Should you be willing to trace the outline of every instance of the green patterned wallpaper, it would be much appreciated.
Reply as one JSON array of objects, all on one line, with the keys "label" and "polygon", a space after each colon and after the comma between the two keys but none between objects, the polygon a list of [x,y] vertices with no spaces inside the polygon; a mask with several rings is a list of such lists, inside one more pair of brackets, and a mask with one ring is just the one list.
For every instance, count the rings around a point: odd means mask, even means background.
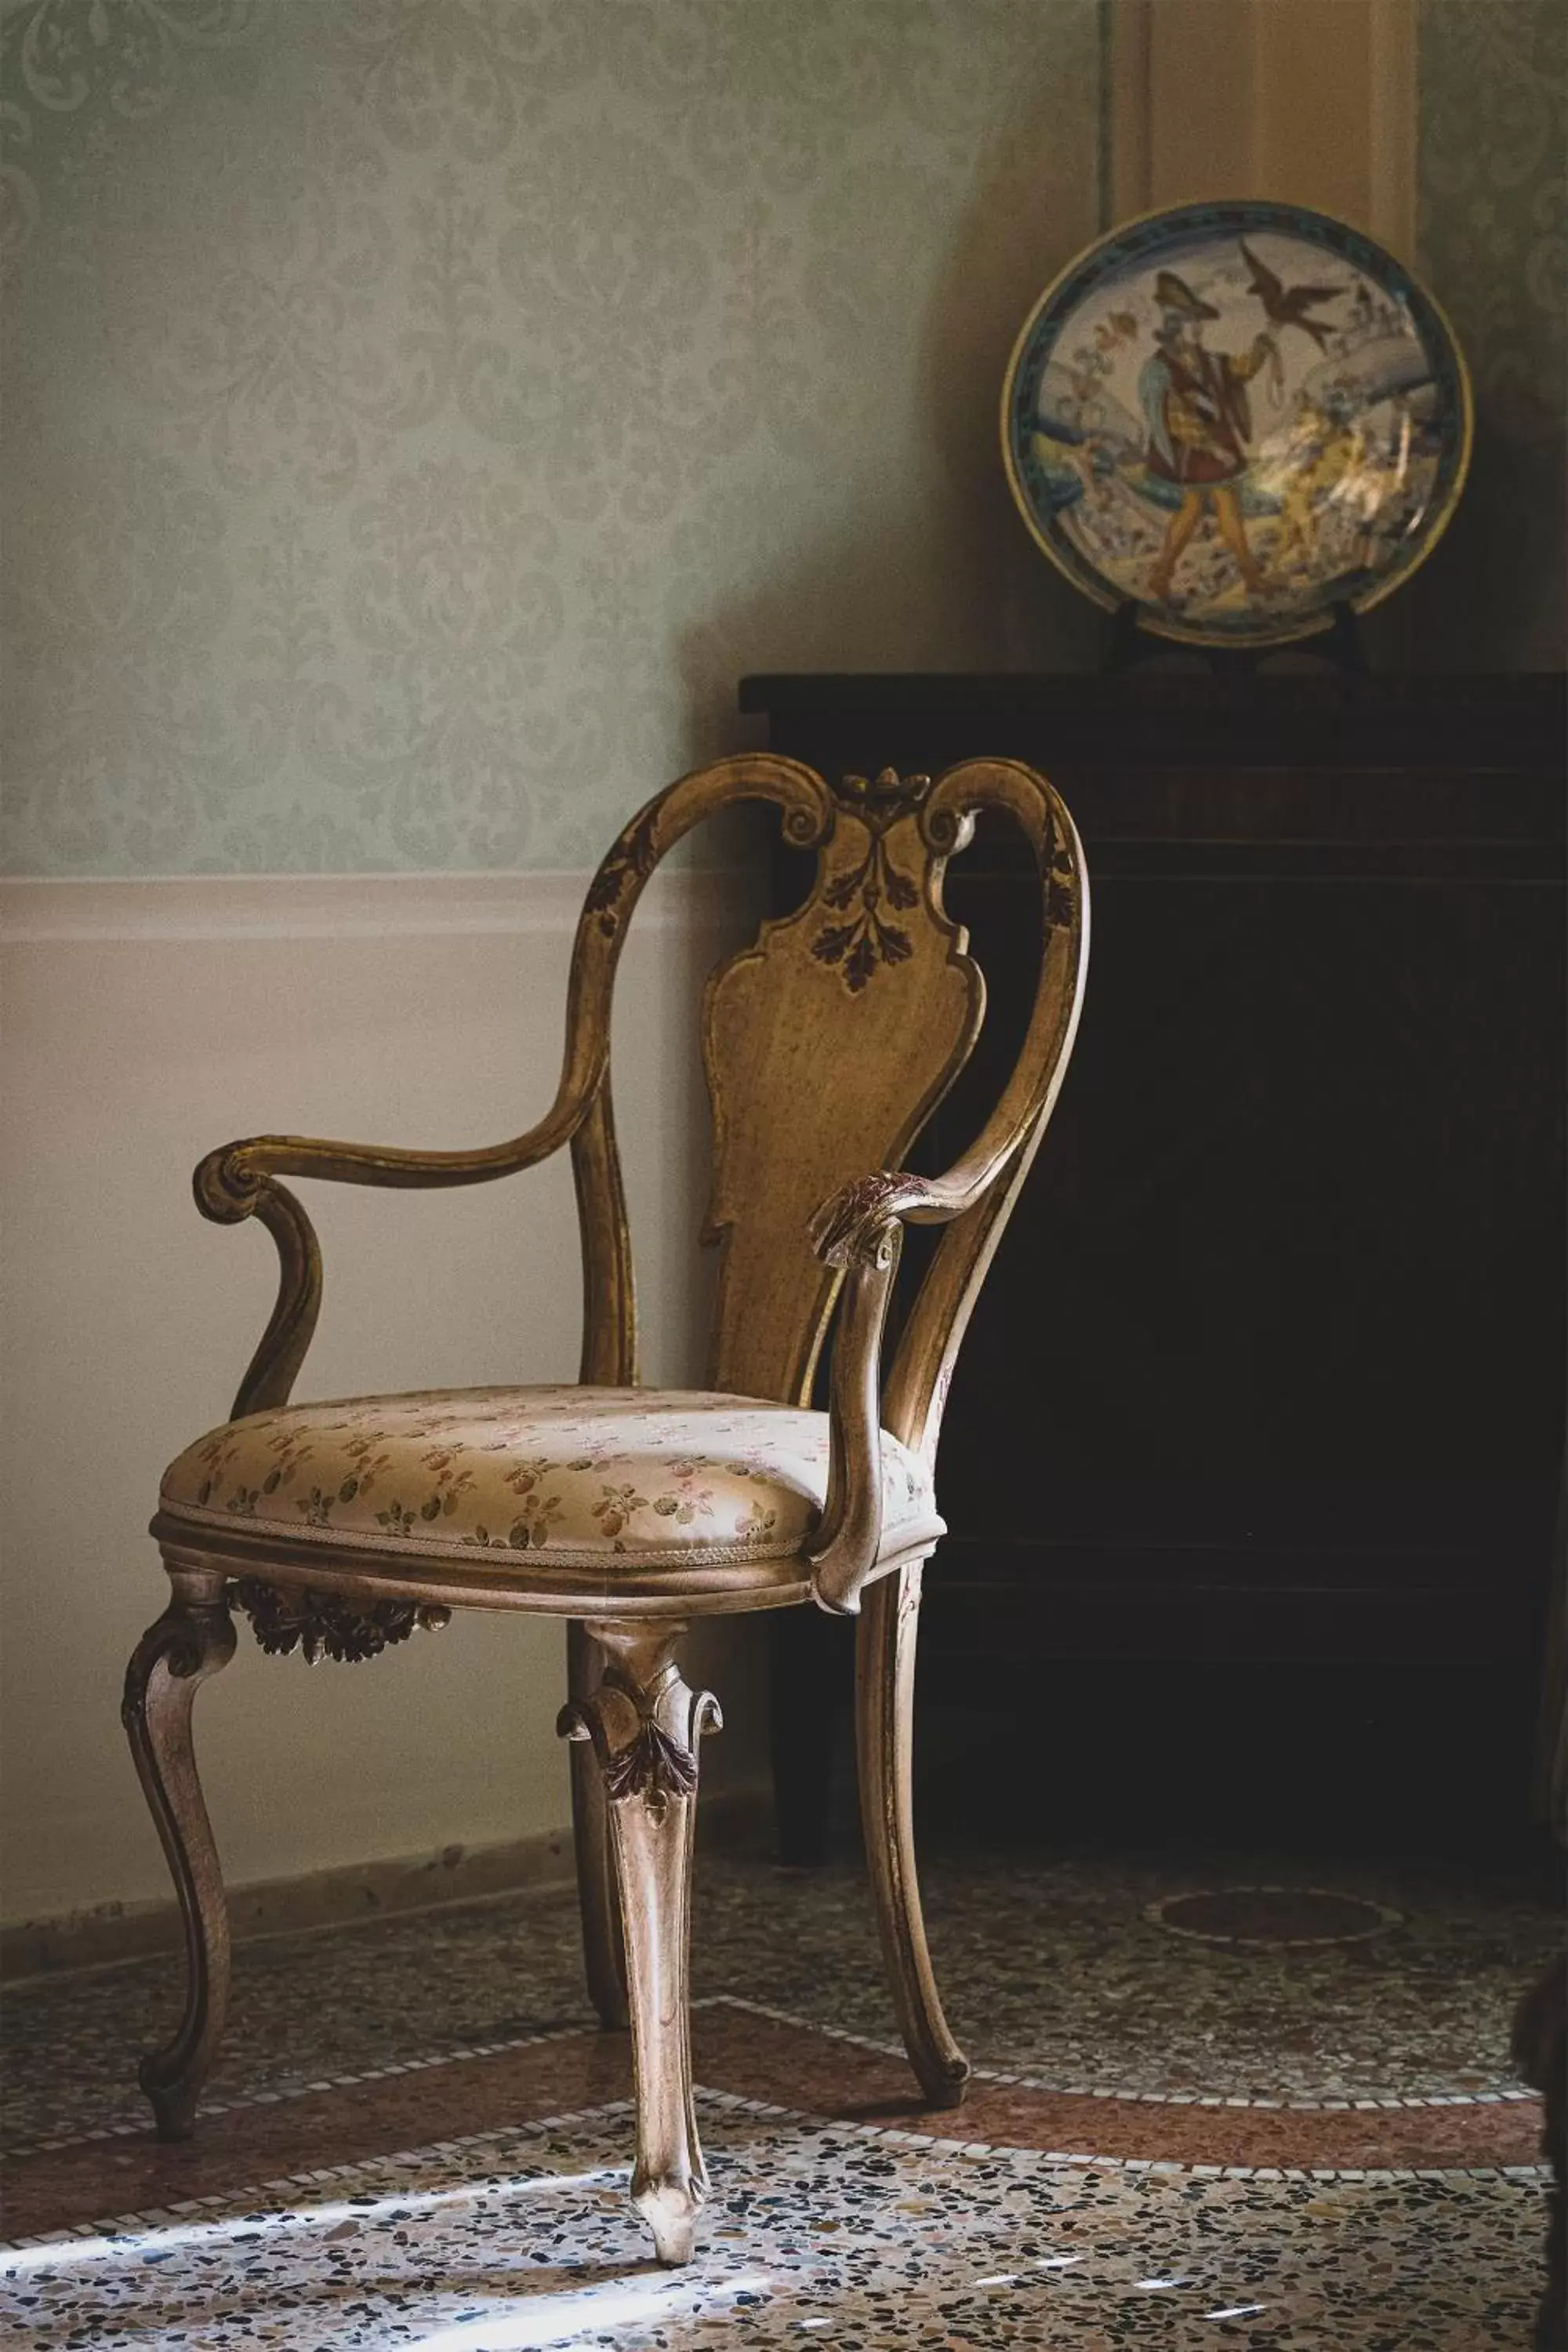
[{"label": "green patterned wallpaper", "polygon": [[[5,256],[4,850],[12,872],[88,875],[579,866],[655,782],[735,740],[732,682],[748,667],[1079,666],[1098,657],[1100,619],[1040,562],[1012,513],[994,452],[995,393],[1014,330],[1040,286],[1098,228],[1105,162],[1104,10],[1092,0],[7,0],[0,17],[0,234]],[[1420,261],[1471,353],[1480,410],[1473,483],[1447,541],[1385,618],[1386,657],[1519,667],[1562,661],[1565,32],[1558,0],[1419,0]]]},{"label": "green patterned wallpaper", "polygon": [[5,341],[7,725],[4,835],[13,872],[74,874],[572,867],[592,861],[627,811],[683,765],[734,742],[733,683],[748,668],[1077,664],[1097,642],[1097,619],[1038,561],[1012,512],[996,455],[997,392],[1014,331],[1041,286],[1098,228],[1100,32],[1095,0],[7,0],[0,24],[8,329]]},{"label": "green patterned wallpaper", "polygon": [[1418,243],[1421,269],[1449,313],[1470,361],[1477,392],[1477,436],[1471,482],[1447,538],[1414,586],[1412,649],[1419,667],[1487,668],[1562,667],[1564,656],[1564,443],[1568,386],[1568,10],[1560,0],[1421,0],[1418,19]]}]

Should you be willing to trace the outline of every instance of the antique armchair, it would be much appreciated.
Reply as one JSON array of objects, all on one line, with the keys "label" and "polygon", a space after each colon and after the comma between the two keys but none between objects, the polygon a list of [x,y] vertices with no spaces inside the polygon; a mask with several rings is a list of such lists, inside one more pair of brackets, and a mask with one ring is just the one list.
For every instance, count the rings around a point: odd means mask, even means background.
[{"label": "antique armchair", "polygon": [[[692,1617],[804,1603],[858,1615],[858,1742],[866,1844],[886,1967],[911,2063],[931,2104],[957,2105],[969,2070],[945,2024],[927,1953],[915,1872],[909,1780],[914,1651],[923,1562],[942,1534],[931,1473],[952,1366],[978,1287],[1044,1129],[1069,1055],[1084,982],[1089,901],[1079,839],[1053,788],[1021,764],[973,761],[940,777],[824,780],[788,759],[742,754],[689,775],[653,799],[616,840],[590,886],[571,961],[563,1067],[554,1105],[530,1133],[482,1151],[420,1152],[269,1136],[212,1152],[194,1176],[204,1215],[266,1224],[282,1260],[278,1302],[225,1425],[186,1450],[165,1473],[153,1527],[173,1592],[129,1664],[123,1721],[183,1906],[189,1973],[182,2022],[140,2071],[162,2137],[186,2136],[225,2022],[230,1958],[223,1880],[191,1748],[195,1689],[234,1654],[237,1608],[265,1649],[362,1659],[463,1607],[546,1612],[566,1619],[575,1841],[588,1989],[605,2024],[631,2026],[638,2143],[631,2191],[667,2263],[688,2260],[705,2181],[692,2105],[688,2019],[688,1908],[700,1737],[720,1724],[717,1705],[682,1681],[676,1649]],[[721,1244],[709,1391],[639,1389],[630,1249],[612,1118],[608,1044],[612,985],[629,917],[658,859],[699,821],[742,797],[776,803],[788,841],[819,853],[810,895],[710,977],[701,1027],[713,1121],[713,1181],[704,1239]],[[467,1185],[525,1170],[569,1143],[580,1212],[585,1310],[579,1386],[452,1391],[290,1406],[321,1298],[313,1228],[282,1176],[392,1187]],[[973,1145],[940,1181],[899,1172],[899,1162],[970,1053],[984,1014],[984,979],[942,904],[943,869],[984,808],[1005,812],[1034,845],[1044,923],[1038,989],[1019,1062]],[[906,1220],[944,1227],[886,1368],[880,1346]],[[806,1409],[836,1307],[826,1413]]]}]

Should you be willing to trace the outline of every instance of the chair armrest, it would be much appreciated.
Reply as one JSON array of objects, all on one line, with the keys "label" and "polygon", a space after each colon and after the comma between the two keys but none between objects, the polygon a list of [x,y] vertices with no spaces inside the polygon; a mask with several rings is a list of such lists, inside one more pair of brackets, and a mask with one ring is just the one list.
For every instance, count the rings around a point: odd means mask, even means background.
[{"label": "chair armrest", "polygon": [[982,1198],[1002,1165],[990,1158],[978,1169],[979,1151],[968,1155],[942,1178],[928,1179],[903,1171],[884,1171],[850,1181],[823,1203],[811,1222],[810,1237],[815,1254],[826,1265],[847,1268],[875,1261],[884,1237],[896,1233],[904,1222],[942,1224],[963,1213]]},{"label": "chair armrest", "polygon": [[834,1347],[829,1382],[830,1468],[823,1517],[812,1551],[815,1598],[830,1613],[858,1613],[860,1591],[878,1561],[881,1531],[882,1338],[906,1223],[949,1223],[983,1203],[1028,1139],[1028,1130],[1005,1101],[969,1152],[942,1177],[930,1180],[906,1171],[881,1171],[853,1181],[825,1202],[811,1221],[810,1240],[819,1260],[847,1271],[847,1296]]},{"label": "chair armrest", "polygon": [[589,1106],[584,1097],[563,1096],[531,1131],[506,1143],[473,1151],[426,1152],[284,1136],[254,1137],[226,1145],[204,1157],[194,1172],[193,1188],[199,1211],[213,1222],[234,1225],[255,1215],[273,1235],[280,1261],[279,1291],[269,1321],[240,1384],[231,1412],[231,1418],[286,1404],[313,1335],[321,1300],[322,1273],[320,1246],[312,1223],[299,1199],[277,1179],[283,1175],[399,1189],[439,1188],[483,1182],[535,1165],[572,1138]]},{"label": "chair armrest", "polygon": [[[932,1454],[953,1360],[987,1265],[1049,1119],[1069,1057],[1082,1000],[1089,912],[1081,846],[1069,814],[1045,781],[1012,761],[978,761],[950,769],[938,782],[921,811],[921,828],[931,847],[951,856],[966,842],[977,808],[1007,810],[1033,846],[1042,894],[1042,953],[1034,1002],[1022,1050],[981,1134],[945,1175],[931,1180],[902,1171],[871,1173],[843,1186],[810,1221],[816,1255],[847,1276],[830,1373],[830,1469],[823,1518],[811,1549],[815,1596],[822,1608],[854,1614],[860,1591],[880,1564],[882,1423],[929,1458]],[[914,1299],[883,1394],[881,1344],[904,1223],[950,1225]]]},{"label": "chair armrest", "polygon": [[855,1181],[829,1198],[812,1219],[810,1239],[818,1258],[847,1272],[847,1294],[834,1347],[829,1382],[830,1466],[822,1522],[811,1549],[814,1591],[818,1605],[833,1614],[858,1614],[860,1592],[878,1561],[881,1533],[881,1346],[887,1311],[901,1249],[903,1222],[945,1223],[963,1214],[984,1196],[1008,1155],[997,1161],[979,1146],[942,1179],[930,1180],[901,1171],[885,1171]]},{"label": "chair armrest", "polygon": [[287,1175],[381,1187],[420,1189],[469,1184],[509,1174],[534,1164],[568,1140],[575,1121],[561,1120],[553,1113],[522,1138],[472,1152],[430,1152],[296,1137],[268,1136],[246,1139],[221,1147],[205,1156],[195,1171],[194,1187],[201,1213],[218,1223],[238,1223],[258,1212],[258,1194],[272,1177]]},{"label": "chair armrest", "polygon": [[610,1006],[616,965],[629,921],[647,880],[664,854],[697,823],[740,797],[762,798],[778,803],[788,839],[805,848],[823,840],[833,825],[832,799],[819,776],[797,763],[764,753],[743,753],[693,772],[655,796],[622,831],[591,883],[575,933],[567,988],[565,1052],[555,1102],[538,1126],[512,1141],[474,1152],[419,1152],[289,1137],[261,1137],[233,1143],[205,1156],[195,1172],[195,1192],[202,1213],[225,1224],[256,1216],[272,1232],[282,1264],[278,1302],[232,1408],[236,1416],[286,1402],[312,1334],[321,1302],[320,1245],[303,1207],[278,1179],[285,1174],[379,1186],[420,1188],[478,1183],[534,1165],[568,1141],[572,1145],[583,1246],[585,1313],[582,1380],[617,1384],[636,1380],[636,1322],[629,1238],[608,1093]]}]

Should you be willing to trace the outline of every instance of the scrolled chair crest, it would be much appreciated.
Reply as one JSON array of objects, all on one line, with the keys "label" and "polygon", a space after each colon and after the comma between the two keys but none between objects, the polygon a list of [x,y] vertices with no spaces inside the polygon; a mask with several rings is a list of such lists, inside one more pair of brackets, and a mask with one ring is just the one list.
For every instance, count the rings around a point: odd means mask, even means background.
[{"label": "scrolled chair crest", "polygon": [[857,773],[845,773],[834,788],[836,799],[853,809],[868,823],[883,828],[920,808],[931,790],[931,776],[919,772],[901,777],[896,769],[889,765],[870,779]]}]

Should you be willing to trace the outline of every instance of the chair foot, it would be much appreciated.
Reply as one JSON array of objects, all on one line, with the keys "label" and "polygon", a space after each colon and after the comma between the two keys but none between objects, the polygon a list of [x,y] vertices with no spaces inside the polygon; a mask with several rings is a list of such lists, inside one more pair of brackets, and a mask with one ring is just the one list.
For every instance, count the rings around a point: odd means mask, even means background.
[{"label": "chair foot", "polygon": [[226,2014],[230,1971],[229,1923],[219,1861],[195,1768],[191,1717],[196,1689],[233,1656],[236,1637],[220,1572],[170,1570],[174,1593],[169,1607],[142,1637],[127,1668],[121,1715],[134,1760],[172,1874],[182,1910],[187,1960],[186,2000],[179,2026],[167,2044],[145,2057],[139,2070],[140,2084],[151,2102],[158,2137],[174,2141],[190,2137],[199,2094],[216,2056]]},{"label": "chair foot", "polygon": [[563,1709],[559,1727],[567,1738],[590,1743],[602,1779],[624,1937],[636,2088],[637,2142],[631,2200],[648,2223],[660,2261],[677,2266],[691,2258],[696,2217],[708,2189],[692,2097],[689,1991],[689,1900],[698,1775],[697,1741],[721,1721],[714,1699],[686,1685],[672,1655],[685,1624],[596,1622],[586,1628],[606,1660],[596,1690]]},{"label": "chair foot", "polygon": [[917,1562],[878,1581],[866,1591],[858,1628],[857,1731],[864,1841],[888,1981],[910,2063],[931,2106],[948,2109],[961,2105],[972,2067],[947,2027],[930,1960],[919,1890],[912,1823],[911,1766],[914,1668],[923,1562]]},{"label": "chair foot", "polygon": [[137,2079],[153,2109],[155,2136],[160,2141],[172,2143],[187,2140],[194,2136],[195,2111],[200,2084],[191,2080],[168,2089],[162,2084],[159,2062],[166,2053],[152,2053],[139,2063]]},{"label": "chair foot", "polygon": [[672,2181],[639,2189],[634,2185],[632,2201],[650,2229],[658,2262],[669,2267],[679,2267],[690,2262],[694,2253],[696,2216],[707,2194],[706,2177],[679,2184]]}]

